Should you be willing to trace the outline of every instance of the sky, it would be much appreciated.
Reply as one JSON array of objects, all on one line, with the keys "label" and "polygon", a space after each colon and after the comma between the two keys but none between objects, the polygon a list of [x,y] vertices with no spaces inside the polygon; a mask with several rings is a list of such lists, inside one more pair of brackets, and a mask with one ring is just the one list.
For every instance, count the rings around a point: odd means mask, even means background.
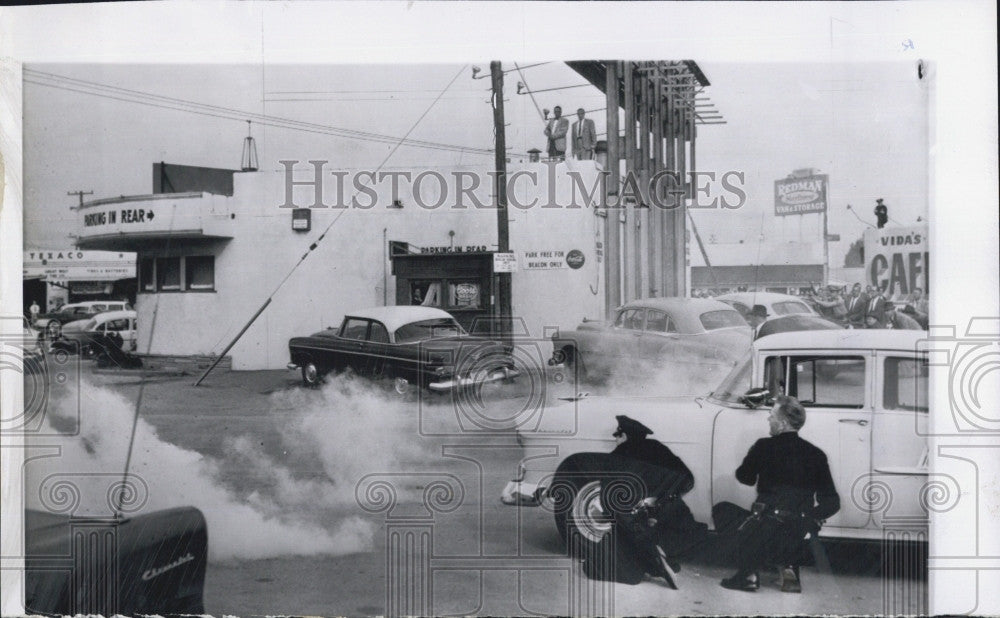
[{"label": "sky", "polygon": [[[25,246],[65,247],[75,227],[73,191],[94,191],[85,199],[150,192],[153,162],[238,168],[248,126],[239,111],[386,135],[491,150],[493,137],[488,60],[466,64],[242,65],[27,64],[24,91]],[[840,234],[843,241],[831,244],[831,265],[839,266],[850,242],[860,237],[866,226],[847,207],[871,224],[875,198],[885,198],[893,221],[906,226],[927,217],[927,92],[917,77],[915,63],[705,63],[699,64],[711,83],[706,91],[727,124],[699,126],[697,159],[700,172],[744,172],[747,203],[737,211],[697,211],[695,217],[704,239],[722,243],[812,241],[820,239],[820,215],[773,217],[773,182],[798,168],[815,168],[830,176],[829,231]],[[583,106],[602,134],[606,124],[603,95],[563,62],[517,63],[505,61],[505,106],[508,148],[514,157],[545,145],[539,110],[561,105],[568,115]],[[493,155],[403,146],[390,155],[394,145],[256,124],[251,126],[262,169],[279,169],[279,160],[325,159],[331,167],[438,166],[491,161]],[[159,107],[164,99],[145,99],[155,105],[124,101],[121,90],[95,97],[93,83],[173,99],[170,105],[193,103],[227,108],[223,118]],[[555,89],[530,96],[516,94],[519,80],[531,91]],[[480,66],[482,79],[473,79],[472,66]]]}]

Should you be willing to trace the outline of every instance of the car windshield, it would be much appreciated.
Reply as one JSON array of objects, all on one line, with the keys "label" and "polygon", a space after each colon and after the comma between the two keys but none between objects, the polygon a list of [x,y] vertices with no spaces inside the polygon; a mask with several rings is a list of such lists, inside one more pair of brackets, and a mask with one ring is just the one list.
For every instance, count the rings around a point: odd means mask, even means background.
[{"label": "car windshield", "polygon": [[747,326],[746,322],[738,312],[734,310],[712,310],[704,313],[700,315],[700,320],[703,327],[707,330],[713,330],[727,327],[742,326]]},{"label": "car windshield", "polygon": [[436,338],[448,337],[465,334],[461,326],[452,318],[438,318],[428,320],[418,321],[402,326],[395,331],[395,343],[405,343],[421,341]]},{"label": "car windshield", "polygon": [[741,403],[741,398],[751,387],[751,373],[752,365],[749,351],[736,365],[730,373],[722,382],[719,387],[714,390],[711,395],[713,398],[723,402],[734,403]]}]

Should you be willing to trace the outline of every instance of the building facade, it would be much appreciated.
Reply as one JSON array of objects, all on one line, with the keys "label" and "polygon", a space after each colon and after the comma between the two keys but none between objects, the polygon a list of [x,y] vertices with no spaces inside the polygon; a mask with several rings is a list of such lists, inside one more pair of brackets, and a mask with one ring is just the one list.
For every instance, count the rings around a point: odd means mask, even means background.
[{"label": "building facade", "polygon": [[[286,165],[284,170],[233,174],[232,196],[172,184],[173,192],[92,200],[79,209],[78,248],[136,252],[138,256],[138,352],[182,356],[217,356],[266,301],[269,305],[229,351],[234,369],[283,368],[288,361],[287,340],[339,324],[343,315],[357,309],[388,304],[434,304],[452,312],[464,322],[496,312],[494,263],[498,237],[492,170],[487,167],[382,170],[381,182],[369,171],[336,169],[304,162]],[[517,262],[512,277],[512,309],[519,336],[544,340],[556,328],[574,327],[584,318],[603,318],[602,218],[587,191],[599,178],[594,161],[570,161],[557,164],[527,163],[508,169],[508,219],[510,248]]]}]

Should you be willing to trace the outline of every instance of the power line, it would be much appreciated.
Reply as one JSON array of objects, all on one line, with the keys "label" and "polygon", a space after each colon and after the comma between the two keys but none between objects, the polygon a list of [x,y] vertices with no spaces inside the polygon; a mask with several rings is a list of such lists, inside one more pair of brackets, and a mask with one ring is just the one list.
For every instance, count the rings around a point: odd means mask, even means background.
[{"label": "power line", "polygon": [[[400,142],[398,137],[260,114],[252,113],[237,109],[203,103],[82,80],[25,68],[25,82],[105,98],[217,118],[244,121],[250,119],[259,124],[311,133],[336,136],[365,141],[393,144]],[[492,149],[470,147],[424,140],[406,139],[400,145],[475,154],[493,155]]]}]

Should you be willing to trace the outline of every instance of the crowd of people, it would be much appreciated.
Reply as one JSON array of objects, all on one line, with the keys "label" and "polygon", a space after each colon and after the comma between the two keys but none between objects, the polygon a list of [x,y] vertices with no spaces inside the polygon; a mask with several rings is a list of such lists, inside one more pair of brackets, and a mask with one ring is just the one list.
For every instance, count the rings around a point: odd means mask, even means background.
[{"label": "crowd of people", "polygon": [[814,290],[812,294],[806,297],[820,314],[829,319],[851,328],[887,328],[920,330],[928,327],[928,302],[921,288],[914,288],[913,293],[893,299],[889,296],[887,286],[876,289],[870,285],[865,289],[858,283],[849,290],[832,285]]}]

